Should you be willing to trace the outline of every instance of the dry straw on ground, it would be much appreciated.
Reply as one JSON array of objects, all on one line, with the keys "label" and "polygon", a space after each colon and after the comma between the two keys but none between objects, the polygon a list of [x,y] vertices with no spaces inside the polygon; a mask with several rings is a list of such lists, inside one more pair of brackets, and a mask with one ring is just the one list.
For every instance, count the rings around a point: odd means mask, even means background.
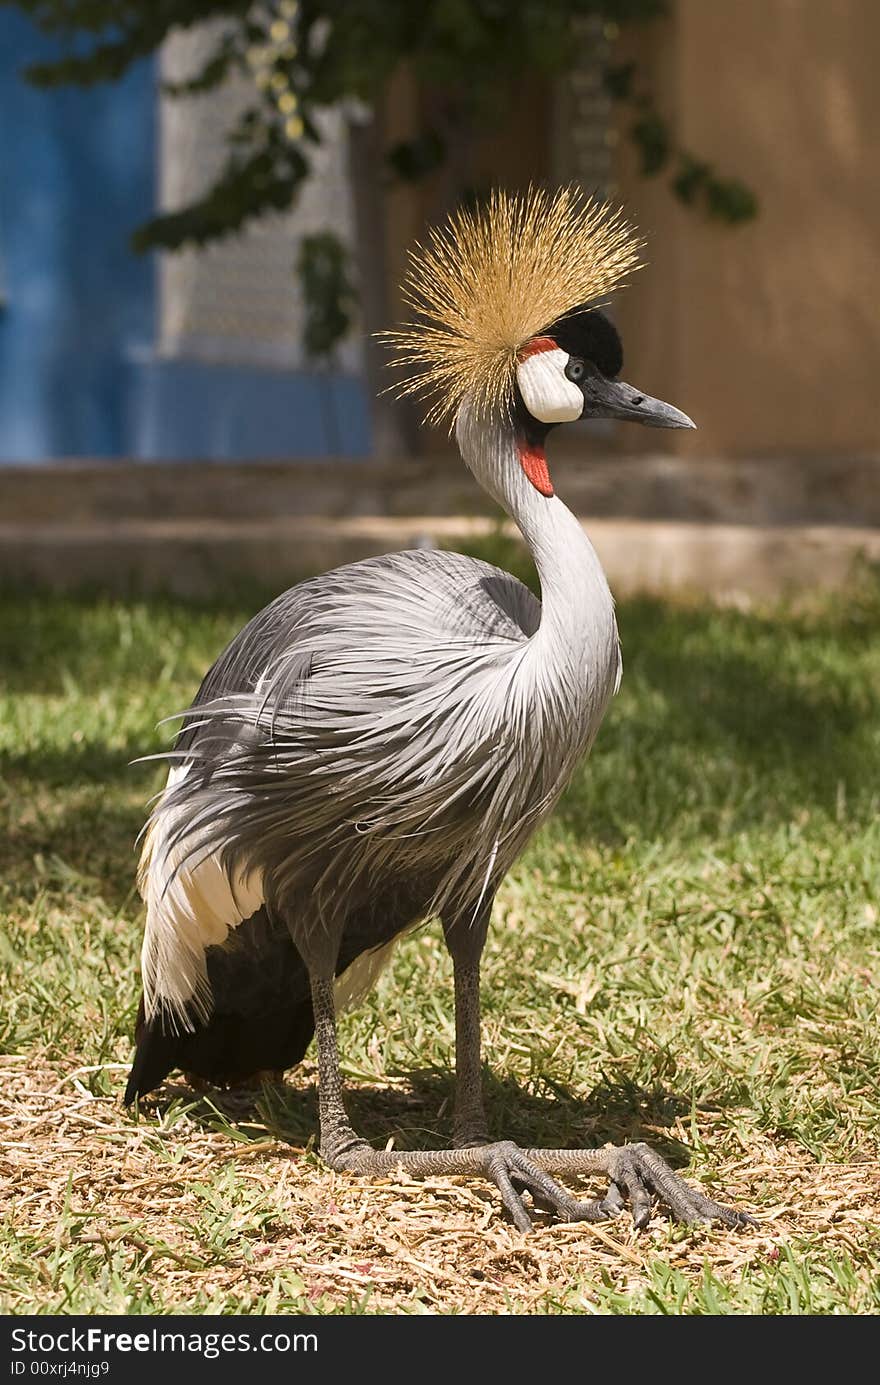
[{"label": "dry straw on ground", "polygon": [[[589,1285],[603,1280],[623,1292],[640,1289],[658,1252],[670,1267],[698,1281],[707,1267],[722,1280],[734,1280],[750,1267],[775,1264],[793,1239],[819,1235],[827,1249],[858,1258],[880,1214],[880,1163],[819,1164],[801,1147],[756,1136],[746,1149],[729,1141],[729,1128],[722,1116],[701,1118],[700,1132],[719,1185],[744,1206],[760,1194],[760,1225],[744,1232],[671,1228],[658,1216],[647,1233],[636,1234],[628,1218],[601,1225],[553,1225],[538,1218],[534,1233],[524,1238],[500,1218],[496,1196],[487,1185],[446,1178],[417,1183],[403,1180],[369,1184],[328,1172],[312,1153],[260,1134],[251,1098],[243,1094],[215,1098],[251,1141],[206,1128],[195,1111],[166,1132],[149,1117],[135,1124],[112,1097],[94,1097],[84,1084],[89,1073],[7,1056],[0,1060],[0,1190],[20,1235],[30,1241],[46,1294],[53,1299],[53,1259],[77,1246],[108,1257],[124,1251],[139,1277],[158,1279],[182,1312],[195,1294],[270,1308],[278,1276],[298,1275],[304,1300],[324,1312],[365,1301],[370,1312],[428,1311],[487,1314],[539,1311],[562,1304],[569,1311],[596,1311]],[[233,1170],[237,1192],[225,1226],[227,1251],[221,1262],[205,1239],[205,1190],[223,1166]],[[28,1311],[33,1305],[14,1290],[5,1297],[8,1312]],[[681,1124],[670,1133],[688,1141],[691,1127]]]}]

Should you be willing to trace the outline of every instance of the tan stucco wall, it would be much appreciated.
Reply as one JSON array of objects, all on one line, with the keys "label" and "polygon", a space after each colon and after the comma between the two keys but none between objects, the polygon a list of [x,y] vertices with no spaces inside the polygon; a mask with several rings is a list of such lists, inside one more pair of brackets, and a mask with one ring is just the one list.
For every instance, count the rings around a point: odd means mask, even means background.
[{"label": "tan stucco wall", "polygon": [[761,202],[759,219],[737,229],[715,224],[676,203],[661,177],[649,183],[637,176],[628,140],[619,140],[620,192],[649,240],[649,266],[621,298],[619,315],[627,347],[627,374],[648,392],[665,395],[695,417],[700,432],[675,438],[678,448],[697,453],[741,454],[868,451],[880,446],[880,216],[880,87],[876,70],[880,43],[880,4],[863,0],[679,0],[672,16],[630,40],[681,145],[752,185]]}]

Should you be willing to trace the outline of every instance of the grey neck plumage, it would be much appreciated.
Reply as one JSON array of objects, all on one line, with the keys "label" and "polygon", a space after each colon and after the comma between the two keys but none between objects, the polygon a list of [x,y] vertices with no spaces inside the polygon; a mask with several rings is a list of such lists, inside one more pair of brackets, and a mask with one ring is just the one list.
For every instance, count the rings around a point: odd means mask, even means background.
[{"label": "grey neck plumage", "polygon": [[573,694],[587,686],[595,709],[595,697],[612,661],[612,686],[617,674],[618,645],[613,602],[599,559],[579,521],[556,495],[545,497],[532,485],[521,467],[513,423],[476,418],[465,401],[456,419],[456,437],[463,459],[484,489],[501,505],[518,526],[536,566],[541,584],[542,614],[540,628],[530,642],[531,674],[537,679],[570,686]]}]

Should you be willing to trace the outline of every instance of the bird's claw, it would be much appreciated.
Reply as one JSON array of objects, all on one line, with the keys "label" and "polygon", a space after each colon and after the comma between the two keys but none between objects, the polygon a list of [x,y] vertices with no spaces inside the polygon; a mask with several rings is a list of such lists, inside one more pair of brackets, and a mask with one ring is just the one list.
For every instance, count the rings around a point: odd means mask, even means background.
[{"label": "bird's claw", "polygon": [[641,1230],[647,1226],[657,1200],[665,1206],[676,1220],[690,1224],[718,1221],[732,1228],[756,1224],[751,1216],[713,1201],[681,1179],[660,1156],[644,1144],[625,1145],[609,1152],[609,1189],[603,1198],[590,1201],[578,1201],[515,1144],[506,1141],[486,1145],[482,1151],[483,1174],[499,1188],[503,1204],[518,1230],[525,1232],[532,1226],[523,1198],[527,1191],[535,1204],[565,1222],[583,1221],[598,1222],[619,1216],[628,1202],[635,1227]]},{"label": "bird's claw", "polygon": [[532,1223],[523,1201],[523,1193],[528,1192],[536,1205],[553,1214],[561,1221],[571,1222],[580,1220],[596,1222],[618,1214],[620,1207],[606,1199],[581,1202],[574,1198],[549,1174],[540,1168],[514,1142],[503,1141],[485,1145],[482,1150],[484,1176],[495,1184],[501,1195],[502,1203],[519,1231],[530,1231]]},{"label": "bird's claw", "polygon": [[647,1226],[655,1198],[670,1211],[675,1220],[689,1224],[719,1222],[729,1227],[755,1226],[755,1220],[747,1213],[714,1201],[682,1179],[661,1156],[644,1143],[621,1146],[611,1152],[609,1195],[619,1208],[625,1198],[630,1202],[634,1224],[638,1230]]}]

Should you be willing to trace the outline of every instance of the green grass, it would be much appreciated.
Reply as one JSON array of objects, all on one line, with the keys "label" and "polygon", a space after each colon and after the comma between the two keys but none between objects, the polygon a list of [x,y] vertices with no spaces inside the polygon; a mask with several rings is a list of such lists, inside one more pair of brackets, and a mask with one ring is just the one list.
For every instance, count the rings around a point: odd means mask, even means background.
[{"label": "green grass", "polygon": [[[179,1095],[136,1126],[116,1106],[133,1025],[140,921],[132,846],[162,772],[130,761],[168,743],[157,721],[185,706],[213,657],[259,603],[256,596],[218,607],[13,594],[0,599],[0,1049],[8,1076],[31,1070],[47,1093],[78,1067],[64,1090],[94,1126],[60,1125],[59,1104],[11,1106],[1,1137],[17,1138],[13,1121],[55,1113],[32,1137],[46,1140],[45,1172],[18,1168],[0,1235],[0,1300],[13,1312],[457,1311],[652,1313],[874,1313],[880,1310],[880,1241],[862,1204],[876,1196],[880,1063],[877,999],[880,976],[880,582],[865,572],[848,593],[793,608],[739,610],[638,600],[620,606],[625,678],[590,761],[500,895],[485,962],[485,1027],[490,1117],[497,1132],[533,1145],[646,1137],[716,1193],[734,1191],[768,1221],[749,1256],[745,1239],[660,1225],[640,1242],[613,1228],[629,1258],[571,1228],[536,1231],[533,1272],[513,1263],[487,1272],[480,1247],[460,1250],[449,1274],[473,1263],[473,1303],[408,1271],[397,1287],[359,1287],[357,1211],[367,1194],[327,1175],[311,1152],[271,1167],[294,1171],[284,1189],[250,1139],[308,1142],[316,1118],[310,1072],[284,1094],[266,1092],[250,1116]],[[452,1028],[450,967],[433,929],[407,940],[371,1002],[341,1024],[355,1116],[371,1139],[417,1145],[448,1138]],[[449,1226],[465,1237],[493,1198],[462,1208],[434,1190],[419,1218],[414,1263],[425,1264]],[[130,1155],[161,1186],[142,1217],[108,1216],[103,1193]],[[314,1265],[322,1243],[310,1197],[341,1209],[325,1273]],[[519,1241],[494,1217],[490,1236]]]}]

